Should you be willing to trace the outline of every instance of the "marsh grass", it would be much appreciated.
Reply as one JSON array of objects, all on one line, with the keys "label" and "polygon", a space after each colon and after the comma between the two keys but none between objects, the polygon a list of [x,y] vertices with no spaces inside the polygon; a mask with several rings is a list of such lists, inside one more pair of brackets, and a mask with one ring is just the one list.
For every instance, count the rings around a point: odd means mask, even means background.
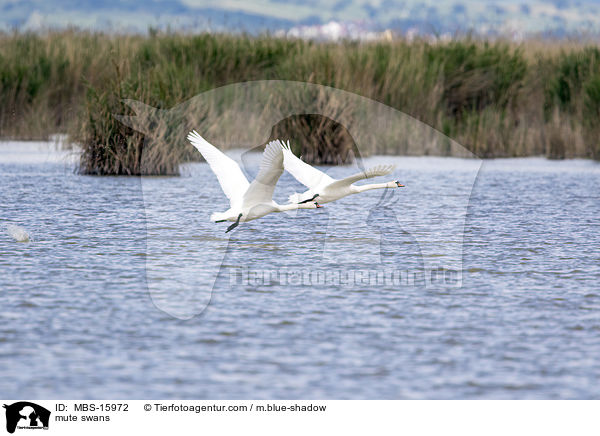
[{"label": "marsh grass", "polygon": [[[365,96],[404,112],[439,130],[481,157],[499,157],[543,155],[553,158],[580,157],[600,158],[600,51],[598,46],[574,42],[532,40],[518,44],[502,41],[481,41],[466,38],[445,43],[414,41],[320,43],[263,36],[259,37],[200,34],[109,35],[72,30],[42,34],[18,33],[0,34],[0,136],[7,138],[41,138],[62,131],[83,147],[80,172],[91,174],[176,174],[179,162],[194,158],[185,143],[185,129],[195,127],[207,132],[214,131],[214,114],[197,112],[194,120],[173,119],[140,129],[132,129],[115,118],[115,114],[134,115],[135,111],[123,103],[124,99],[139,100],[159,110],[167,110],[201,93],[227,84],[266,79],[290,80],[325,85]],[[414,154],[420,152],[398,140],[360,148],[365,153]],[[305,129],[313,121],[300,118],[286,120],[286,132]],[[313,138],[336,138],[335,132],[325,132]],[[177,144],[169,149],[159,144]],[[313,153],[316,162],[320,153]]]}]

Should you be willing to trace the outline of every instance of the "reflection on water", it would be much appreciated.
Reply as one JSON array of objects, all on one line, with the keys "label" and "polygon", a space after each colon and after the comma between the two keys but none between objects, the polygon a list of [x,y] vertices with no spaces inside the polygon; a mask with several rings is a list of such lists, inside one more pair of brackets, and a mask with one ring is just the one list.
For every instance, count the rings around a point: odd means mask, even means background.
[{"label": "reflection on water", "polygon": [[[470,197],[463,234],[452,231],[471,188],[467,182],[474,170],[473,162],[456,159],[375,157],[366,160],[366,166],[392,160],[399,166],[394,176],[408,186],[382,199],[382,192],[372,191],[327,204],[323,209],[269,215],[225,235],[226,224],[208,223],[210,212],[226,209],[225,199],[205,164],[191,164],[180,178],[95,178],[76,175],[67,156],[45,150],[45,157],[19,144],[0,145],[0,227],[15,225],[28,230],[34,242],[19,244],[5,232],[0,232],[0,390],[4,397],[231,398],[597,398],[600,391],[600,299],[599,164],[585,161],[556,162],[539,159],[496,160],[484,162]],[[463,275],[425,285],[422,280],[431,265],[447,265],[458,257]],[[283,203],[291,188],[302,189],[285,173],[275,197]],[[413,278],[394,276],[395,271],[411,271]],[[345,174],[345,168],[331,168],[331,175]]]}]

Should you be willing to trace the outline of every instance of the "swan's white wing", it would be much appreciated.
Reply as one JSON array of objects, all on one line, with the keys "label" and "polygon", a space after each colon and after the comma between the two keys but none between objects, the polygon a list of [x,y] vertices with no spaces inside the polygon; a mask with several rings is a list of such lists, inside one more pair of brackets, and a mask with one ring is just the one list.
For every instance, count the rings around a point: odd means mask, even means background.
[{"label": "swan's white wing", "polygon": [[241,201],[244,194],[249,187],[249,183],[237,163],[206,141],[206,140],[194,130],[188,134],[188,139],[192,144],[202,155],[210,167],[217,177],[223,191],[230,201],[231,204]]},{"label": "swan's white wing", "polygon": [[327,188],[330,189],[334,189],[343,187],[348,186],[355,182],[359,180],[371,178],[386,175],[390,173],[395,169],[395,165],[380,165],[368,169],[364,171],[345,178],[340,180],[336,181]]},{"label": "swan's white wing", "polygon": [[267,144],[263,153],[259,171],[255,179],[251,184],[244,196],[243,201],[244,207],[252,207],[259,203],[271,203],[275,186],[283,171],[283,155],[280,141],[276,140]]},{"label": "swan's white wing", "polygon": [[288,140],[287,144],[282,144],[284,163],[285,170],[292,174],[293,177],[301,183],[310,189],[314,189],[320,186],[329,184],[335,182],[335,180],[323,172],[304,162],[292,153]]}]

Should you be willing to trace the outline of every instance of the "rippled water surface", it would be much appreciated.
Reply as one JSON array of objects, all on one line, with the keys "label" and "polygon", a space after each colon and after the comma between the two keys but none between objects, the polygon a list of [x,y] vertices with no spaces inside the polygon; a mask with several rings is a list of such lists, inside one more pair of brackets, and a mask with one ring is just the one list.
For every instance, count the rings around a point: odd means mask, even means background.
[{"label": "rippled water surface", "polygon": [[[600,164],[587,161],[548,161],[539,158],[485,161],[433,158],[372,157],[365,160],[365,166],[392,161],[398,166],[391,180],[400,180],[407,188],[363,193],[327,205],[322,209],[270,215],[225,235],[226,224],[209,223],[210,212],[225,210],[225,198],[206,164],[189,164],[179,178],[101,178],[76,175],[69,154],[50,150],[45,144],[0,143],[0,396],[8,398],[386,398],[600,398]],[[275,193],[280,202],[300,186],[285,173]],[[378,281],[368,274],[410,272],[417,281]],[[18,226],[28,232],[31,242],[15,242],[6,226]],[[356,169],[339,167],[326,169],[330,174],[344,177]],[[252,177],[259,157],[248,157],[245,168]],[[444,279],[431,279],[431,270],[438,266]],[[349,272],[354,278],[335,281]]]}]

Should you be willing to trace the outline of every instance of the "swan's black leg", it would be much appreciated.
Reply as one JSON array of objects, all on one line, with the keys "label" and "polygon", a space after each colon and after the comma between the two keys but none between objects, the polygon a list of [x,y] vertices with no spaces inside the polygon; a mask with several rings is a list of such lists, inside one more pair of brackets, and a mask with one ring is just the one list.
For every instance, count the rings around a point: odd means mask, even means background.
[{"label": "swan's black leg", "polygon": [[227,233],[234,229],[235,228],[239,225],[239,222],[242,216],[242,213],[240,213],[237,218],[236,222],[228,227],[225,233]]},{"label": "swan's black leg", "polygon": [[302,204],[307,203],[312,201],[319,196],[319,194],[315,194],[312,198],[299,202],[298,204]]},{"label": "swan's black leg", "polygon": [[215,221],[215,223],[219,223],[227,221],[228,220],[219,220]]}]

